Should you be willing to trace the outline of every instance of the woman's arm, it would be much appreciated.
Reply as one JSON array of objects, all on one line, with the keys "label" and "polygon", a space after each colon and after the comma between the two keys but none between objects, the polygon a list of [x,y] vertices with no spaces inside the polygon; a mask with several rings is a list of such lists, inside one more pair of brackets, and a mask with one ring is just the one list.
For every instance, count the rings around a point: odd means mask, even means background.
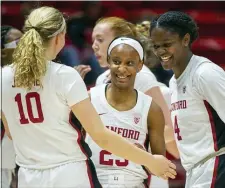
[{"label": "woman's arm", "polygon": [[152,102],[149,110],[147,122],[148,124],[148,132],[150,143],[152,154],[156,154],[165,155],[166,153],[165,144],[164,133],[164,129],[165,125],[164,118],[161,108],[153,101]]},{"label": "woman's arm", "polygon": [[145,94],[151,96],[152,98],[155,102],[162,110],[164,117],[166,126],[167,125],[172,125],[171,117],[170,116],[170,112],[168,106],[164,97],[160,89],[160,87],[154,87],[145,92]]},{"label": "woman's arm", "polygon": [[[85,129],[92,138],[100,147],[109,151],[116,155],[132,161],[138,164],[146,166],[152,173],[162,178],[167,179],[166,177],[175,178],[176,173],[174,169],[175,169],[175,165],[174,165],[168,160],[162,156],[152,155],[138,148],[128,141],[119,135],[112,131],[107,129],[103,124],[99,116],[90,101],[90,99],[86,99],[76,104],[71,107],[73,112],[79,120]],[[167,177],[163,175],[166,173]]]},{"label": "woman's arm", "polygon": [[164,134],[166,146],[166,150],[172,155],[177,158],[179,158],[179,153],[174,136],[172,123],[170,113],[168,106],[170,103],[170,94],[169,89],[165,86],[161,87],[154,87],[150,89],[146,92],[144,93],[152,97],[153,99],[156,103],[162,110],[165,121],[165,127]]}]

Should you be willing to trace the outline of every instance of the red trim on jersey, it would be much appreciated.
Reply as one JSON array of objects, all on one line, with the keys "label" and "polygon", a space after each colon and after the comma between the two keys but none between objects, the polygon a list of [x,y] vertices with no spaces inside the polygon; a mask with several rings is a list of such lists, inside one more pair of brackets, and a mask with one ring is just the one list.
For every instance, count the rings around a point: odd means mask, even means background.
[{"label": "red trim on jersey", "polygon": [[[148,176],[146,183],[144,183],[145,187],[149,188],[151,180],[151,173],[143,166],[142,166]],[[146,136],[144,143],[144,146],[146,150],[147,151],[148,151],[150,142],[149,141],[149,136],[147,133]]]},{"label": "red trim on jersey", "polygon": [[94,188],[93,180],[91,171],[88,163],[86,159],[85,163],[86,161],[87,171],[88,175],[90,184],[91,186],[91,188]]},{"label": "red trim on jersey", "polygon": [[88,156],[85,151],[80,142],[81,142],[81,141],[82,134],[78,128],[77,130],[77,126],[74,124],[73,123],[71,119],[72,118],[72,114],[71,113],[73,112],[70,112],[69,117],[69,122],[73,128],[77,131],[78,135],[77,142],[83,154],[88,158]]},{"label": "red trim on jersey", "polygon": [[150,187],[151,179],[152,176],[149,172],[148,176],[147,185],[146,184],[147,188],[149,188]]},{"label": "red trim on jersey", "polygon": [[211,186],[211,188],[215,188],[215,186],[217,175],[217,171],[219,163],[219,157],[217,156],[215,160],[214,168],[212,181]]},{"label": "red trim on jersey", "polygon": [[214,150],[217,151],[218,151],[217,140],[215,126],[212,113],[209,105],[207,101],[204,100],[204,104],[208,113],[211,126],[213,139],[214,143]]}]

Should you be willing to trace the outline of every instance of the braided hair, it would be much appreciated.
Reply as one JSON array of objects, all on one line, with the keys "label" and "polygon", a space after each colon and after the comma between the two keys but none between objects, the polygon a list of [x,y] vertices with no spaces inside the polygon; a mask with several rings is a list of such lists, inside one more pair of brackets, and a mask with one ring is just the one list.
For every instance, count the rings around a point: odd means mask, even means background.
[{"label": "braided hair", "polygon": [[5,25],[1,26],[1,49],[5,48],[4,47],[5,42],[7,37],[8,32],[12,29],[13,29],[13,27],[8,25]]},{"label": "braided hair", "polygon": [[179,34],[180,38],[183,38],[188,32],[190,36],[190,41],[189,45],[190,45],[197,39],[199,34],[197,25],[193,19],[188,15],[183,12],[177,11],[169,11],[153,19],[152,23],[151,21],[150,35],[151,35],[152,30],[157,27],[161,27],[166,29],[170,31],[171,32]]}]

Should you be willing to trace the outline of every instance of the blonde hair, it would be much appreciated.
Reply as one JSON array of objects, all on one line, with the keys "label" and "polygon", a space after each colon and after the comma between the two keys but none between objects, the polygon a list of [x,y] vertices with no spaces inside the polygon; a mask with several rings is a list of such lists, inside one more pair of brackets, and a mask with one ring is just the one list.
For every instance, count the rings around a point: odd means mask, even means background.
[{"label": "blonde hair", "polygon": [[115,39],[117,37],[119,37],[124,36],[133,38],[139,40],[140,42],[143,46],[145,52],[144,53],[144,62],[148,67],[152,67],[151,66],[150,64],[153,62],[149,62],[149,57],[151,57],[153,52],[152,51],[152,44],[150,40],[150,28],[151,22],[147,21],[144,21],[139,24],[136,24],[136,25],[122,18],[116,17],[107,17],[99,19],[96,23],[96,25],[99,24],[106,23],[110,25],[110,29],[113,31]]},{"label": "blonde hair", "polygon": [[150,37],[150,27],[151,23],[148,21],[144,21],[139,24],[136,24],[136,29],[138,33],[143,33],[141,34],[147,37]]},{"label": "blonde hair", "polygon": [[136,27],[138,38],[144,47],[146,52],[146,50],[151,50],[151,45],[152,47],[150,40],[150,22],[148,21],[144,21],[139,24],[136,24]]},{"label": "blonde hair", "polygon": [[45,57],[45,50],[47,46],[50,39],[55,36],[64,31],[65,31],[66,27],[65,21],[61,12],[55,8],[49,7],[41,7],[32,11],[26,20],[23,30],[25,31],[19,42],[13,54],[13,65],[15,68],[15,83],[16,87],[26,88],[26,89],[30,90],[33,86],[35,82],[40,83],[40,86],[43,87],[41,81],[42,78],[45,74],[47,70],[47,60]]},{"label": "blonde hair", "polygon": [[116,39],[117,36],[118,37],[122,36],[133,37],[137,37],[137,32],[134,24],[133,24],[122,18],[116,17],[103,17],[105,18],[100,18],[96,23],[96,25],[99,24],[105,23],[110,24],[112,32],[113,31]]},{"label": "blonde hair", "polygon": [[136,24],[136,29],[138,34],[138,38],[139,40],[142,44],[145,50],[144,61],[145,65],[149,68],[151,68],[155,66],[155,59],[153,62],[154,53],[153,55],[152,47],[152,43],[150,39],[150,32],[151,22],[147,21],[144,21],[139,24]]}]

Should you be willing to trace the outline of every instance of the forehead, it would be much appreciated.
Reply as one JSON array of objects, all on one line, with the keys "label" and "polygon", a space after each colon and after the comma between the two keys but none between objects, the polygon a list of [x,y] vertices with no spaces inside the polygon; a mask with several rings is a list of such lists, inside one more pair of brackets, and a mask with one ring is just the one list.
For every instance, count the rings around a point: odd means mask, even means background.
[{"label": "forehead", "polygon": [[6,41],[9,42],[16,40],[22,37],[22,32],[16,29],[12,29],[8,32],[7,36]]},{"label": "forehead", "polygon": [[112,49],[112,50],[110,54],[112,56],[122,56],[123,58],[127,58],[125,57],[129,58],[129,56],[132,56],[134,59],[135,57],[139,58],[139,54],[138,53],[134,48],[129,45],[125,44],[120,44],[116,46]]},{"label": "forehead", "polygon": [[179,39],[179,35],[176,33],[170,31],[164,28],[158,27],[154,28],[151,32],[151,36],[150,36],[152,40],[153,44],[155,42],[164,42],[173,40],[177,40]]},{"label": "forehead", "polygon": [[100,23],[98,24],[94,27],[92,35],[93,37],[100,36],[106,36],[110,34],[110,36],[113,32],[111,29],[110,24],[106,23]]}]

